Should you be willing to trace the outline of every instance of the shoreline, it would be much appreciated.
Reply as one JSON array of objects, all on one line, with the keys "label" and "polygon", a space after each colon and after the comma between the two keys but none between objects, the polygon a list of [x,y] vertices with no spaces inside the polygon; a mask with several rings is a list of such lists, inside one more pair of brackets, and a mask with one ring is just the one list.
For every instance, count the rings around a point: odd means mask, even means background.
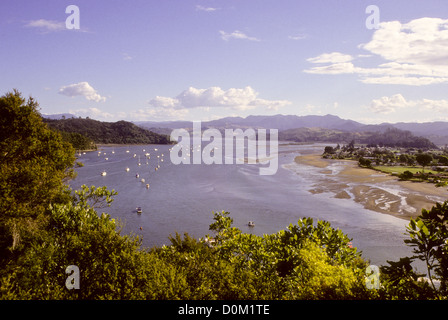
[{"label": "shoreline", "polygon": [[421,214],[422,209],[429,209],[434,206],[436,202],[442,202],[448,199],[448,191],[443,187],[436,188],[434,184],[422,182],[400,181],[397,177],[371,169],[359,167],[356,161],[348,160],[343,160],[323,159],[320,154],[312,153],[303,155],[295,156],[294,162],[300,165],[311,166],[321,170],[317,171],[320,175],[319,182],[313,185],[309,192],[315,194],[327,192],[332,193],[334,198],[351,200],[361,204],[367,209],[408,220],[416,217]]}]

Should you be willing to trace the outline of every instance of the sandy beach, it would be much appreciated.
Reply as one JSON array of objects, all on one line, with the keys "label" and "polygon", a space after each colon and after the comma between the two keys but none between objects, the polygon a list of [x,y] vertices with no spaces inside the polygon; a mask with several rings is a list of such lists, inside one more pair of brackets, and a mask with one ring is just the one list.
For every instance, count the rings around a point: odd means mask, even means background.
[{"label": "sandy beach", "polygon": [[295,157],[295,162],[300,165],[309,166],[320,169],[320,181],[312,186],[308,191],[314,194],[319,193],[328,193],[333,194],[333,197],[341,199],[350,199],[362,204],[368,209],[406,219],[418,216],[421,212],[422,208],[429,209],[437,202],[441,202],[448,199],[448,192],[446,187],[437,188],[434,184],[423,182],[419,182],[401,181],[396,177],[365,168],[360,168],[356,161],[346,160],[333,160],[323,159],[320,154],[308,154]]}]

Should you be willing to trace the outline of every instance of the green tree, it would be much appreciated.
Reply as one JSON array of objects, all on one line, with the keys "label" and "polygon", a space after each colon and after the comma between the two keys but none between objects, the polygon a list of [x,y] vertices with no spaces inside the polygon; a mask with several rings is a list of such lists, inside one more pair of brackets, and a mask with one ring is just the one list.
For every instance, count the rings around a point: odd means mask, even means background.
[{"label": "green tree", "polygon": [[371,167],[371,163],[372,163],[370,159],[366,159],[362,157],[360,157],[358,161],[359,165],[365,167]]},{"label": "green tree", "polygon": [[64,181],[73,176],[74,151],[71,145],[63,140],[59,134],[47,128],[38,111],[38,103],[32,98],[25,100],[18,91],[14,90],[0,97],[0,243],[0,264],[3,268],[5,263],[29,243],[30,239],[36,236],[40,236],[40,231],[45,224],[48,217],[45,213],[50,203],[59,201],[65,188]]},{"label": "green tree", "polygon": [[[442,204],[438,203],[429,210],[423,209],[421,214],[416,219],[412,219],[407,227],[407,233],[410,238],[405,240],[405,243],[413,248],[414,256],[402,258],[397,262],[388,261],[390,267],[381,267],[385,278],[385,289],[383,293],[387,298],[404,299],[446,299],[448,294],[448,200]],[[426,264],[428,282],[421,280],[424,274],[418,274],[413,270],[411,263],[416,259],[420,259]]]},{"label": "green tree", "polygon": [[423,173],[424,171],[425,166],[429,165],[433,159],[432,155],[427,153],[420,153],[416,155],[416,160],[423,168]]},{"label": "green tree", "polygon": [[438,162],[440,165],[444,165],[444,166],[448,165],[448,158],[447,156],[441,155],[440,157],[439,155]]},{"label": "green tree", "polygon": [[217,256],[222,260],[230,262],[238,271],[243,270],[251,272],[260,283],[255,288],[258,295],[254,298],[283,299],[339,299],[370,298],[375,296],[374,292],[368,292],[365,287],[364,277],[366,262],[362,260],[359,252],[351,246],[350,239],[339,230],[333,229],[327,221],[318,221],[315,226],[311,218],[300,219],[296,225],[290,225],[286,230],[282,230],[275,234],[260,237],[252,234],[241,233],[239,229],[231,226],[231,220],[226,212],[215,213],[215,223],[211,225],[211,230],[215,230],[217,240],[213,246]]},{"label": "green tree", "polygon": [[68,142],[72,144],[73,148],[77,150],[96,150],[97,148],[96,144],[90,139],[87,137],[79,133],[60,131],[60,133],[63,139]]},{"label": "green tree", "polygon": [[400,179],[405,180],[409,180],[413,178],[413,173],[411,171],[407,170],[405,171],[401,174],[399,175]]},{"label": "green tree", "polygon": [[403,163],[408,163],[408,155],[406,154],[400,154],[399,159],[400,162]]},{"label": "green tree", "polygon": [[324,154],[334,154],[335,152],[335,148],[334,148],[331,146],[326,146],[324,149]]},{"label": "green tree", "polygon": [[410,223],[407,229],[410,239],[404,241],[414,248],[415,257],[423,260],[426,264],[428,271],[428,277],[435,291],[436,288],[433,279],[440,281],[440,293],[447,296],[448,278],[448,200],[442,204],[438,203],[429,210],[423,209],[421,215],[415,219],[411,219]]},{"label": "green tree", "polygon": [[349,152],[353,152],[355,147],[355,140],[350,140],[352,141],[348,144],[347,149]]},{"label": "green tree", "polygon": [[416,272],[412,266],[412,263],[416,258],[404,257],[406,258],[400,258],[399,261],[387,261],[388,266],[381,266],[380,270],[381,272],[381,282],[382,288],[380,291],[380,295],[381,299],[397,300],[395,299],[404,300],[424,300],[436,297],[435,296],[433,290],[427,282],[419,280],[425,275]]},{"label": "green tree", "polygon": [[[3,298],[24,299],[178,299],[184,297],[183,292],[188,292],[185,279],[185,273],[179,271],[178,267],[161,259],[157,254],[151,253],[141,248],[141,239],[131,235],[121,235],[121,225],[105,213],[98,214],[97,209],[108,207],[116,193],[103,187],[99,188],[83,186],[80,190],[74,192],[72,200],[65,203],[53,204],[50,208],[51,215],[46,236],[33,242],[28,250],[24,251],[9,276],[3,278],[0,293]],[[77,265],[80,271],[80,290],[68,290],[65,286],[67,275],[65,271],[68,265]]]}]

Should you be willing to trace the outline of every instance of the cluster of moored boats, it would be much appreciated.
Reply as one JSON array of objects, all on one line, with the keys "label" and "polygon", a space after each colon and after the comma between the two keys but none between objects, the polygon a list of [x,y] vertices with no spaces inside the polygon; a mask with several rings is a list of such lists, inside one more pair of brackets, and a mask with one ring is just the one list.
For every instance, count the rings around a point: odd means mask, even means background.
[{"label": "cluster of moored boats", "polygon": [[[163,153],[156,155],[152,155],[157,158],[157,164],[154,168],[154,171],[158,171],[161,167],[161,163],[165,162],[164,161],[164,155]],[[144,149],[143,149],[146,165],[149,165],[149,161],[151,158],[151,154]],[[107,157],[107,152],[99,151],[98,152],[98,157],[105,156],[104,159],[105,161],[109,161],[109,157]],[[137,166],[142,166],[141,156],[134,153],[132,158],[138,158]],[[147,181],[143,177],[142,179],[141,177],[140,182],[145,185],[146,189],[150,189],[150,184],[145,182]],[[139,214],[143,213],[142,212],[142,208],[137,206],[136,211]],[[108,171],[104,170],[99,174],[102,176],[107,176],[107,172]],[[124,171],[129,172],[132,170],[128,167],[126,167]],[[140,174],[136,172],[135,178],[140,178]],[[158,152],[158,148],[154,148],[154,152]],[[111,154],[115,154],[115,150],[111,150]],[[82,156],[80,151],[77,156]],[[130,153],[130,151],[126,149],[126,153]],[[87,153],[85,152],[81,153],[84,155]]]},{"label": "cluster of moored boats", "polygon": [[[156,156],[157,158],[157,166],[155,166],[154,171],[158,171],[161,166],[161,163],[165,162],[164,161],[164,155],[163,153]],[[151,155],[148,151],[144,154],[146,158],[146,165],[149,165],[149,160],[151,159]],[[138,166],[141,166],[142,164],[140,155],[138,155]],[[106,154],[108,153],[99,151],[98,154],[98,158],[102,155],[108,155]],[[103,170],[100,174],[102,176],[106,176],[108,171],[104,170]],[[129,172],[130,171],[130,167],[126,167],[124,171]],[[108,157],[104,157],[105,161],[108,161],[109,159]],[[136,158],[138,154],[134,153],[133,157]],[[154,147],[154,151],[158,152],[158,149]],[[135,178],[139,178],[139,174],[137,173]],[[141,178],[141,182],[145,183],[145,180]],[[149,184],[146,184],[147,189],[149,189]],[[131,151],[127,150],[126,152],[127,154]],[[115,151],[112,151],[112,154],[115,154]],[[143,149],[143,153],[147,150]],[[80,152],[79,155],[81,155]]]}]

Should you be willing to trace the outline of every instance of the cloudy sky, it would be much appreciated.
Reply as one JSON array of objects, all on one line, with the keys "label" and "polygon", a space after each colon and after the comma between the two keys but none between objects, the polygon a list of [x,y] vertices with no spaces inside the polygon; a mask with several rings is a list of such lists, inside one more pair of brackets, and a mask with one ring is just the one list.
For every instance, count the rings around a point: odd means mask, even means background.
[{"label": "cloudy sky", "polygon": [[384,0],[312,0],[135,0],[131,1],[75,0],[0,0],[0,95],[17,87],[25,96],[32,96],[38,99],[43,114],[66,113],[108,121],[124,120],[209,120],[229,116],[288,114],[301,115],[318,114],[332,114],[366,123],[399,122],[448,121],[448,5],[446,1]]}]

